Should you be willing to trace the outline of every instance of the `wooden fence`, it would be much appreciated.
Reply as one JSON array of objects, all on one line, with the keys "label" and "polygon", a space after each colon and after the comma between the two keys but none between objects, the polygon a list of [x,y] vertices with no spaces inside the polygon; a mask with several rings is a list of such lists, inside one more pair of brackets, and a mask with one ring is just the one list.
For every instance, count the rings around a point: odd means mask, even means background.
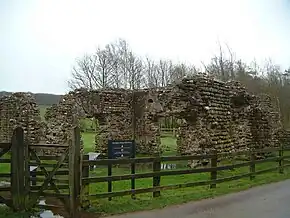
[{"label": "wooden fence", "polygon": [[[107,198],[111,201],[113,197],[131,195],[133,200],[137,194],[148,193],[152,193],[153,198],[162,195],[161,191],[190,187],[201,186],[208,186],[215,189],[218,184],[247,177],[252,180],[257,175],[273,171],[283,174],[285,168],[290,166],[288,159],[290,157],[286,151],[290,151],[288,146],[282,145],[277,148],[271,148],[260,150],[253,150],[244,152],[228,153],[214,153],[207,155],[173,156],[163,157],[160,156],[124,159],[107,159],[89,160],[88,155],[82,155],[80,147],[80,132],[79,128],[72,129],[72,137],[66,145],[47,145],[43,144],[31,145],[25,143],[23,129],[17,128],[14,132],[11,143],[4,143],[0,144],[0,163],[10,163],[10,173],[1,173],[0,178],[10,178],[11,186],[7,187],[0,187],[0,195],[3,194],[0,198],[0,202],[5,204],[17,211],[30,209],[34,207],[49,208],[65,208],[72,218],[78,217],[78,213],[81,209],[89,206],[91,200],[102,198]],[[132,166],[131,173],[120,175],[109,175],[91,177],[89,171],[90,166],[103,166],[107,167],[109,172],[112,167],[125,164]],[[163,162],[203,160],[205,159],[210,160],[210,166],[202,168],[186,168],[170,170],[162,170],[161,166]],[[161,186],[162,177],[171,176],[194,174],[209,173],[208,179],[201,181],[189,181],[185,183],[165,185]],[[219,178],[219,173],[223,171],[236,169],[244,167],[248,167],[248,172],[238,175],[223,178]],[[131,190],[112,191],[112,182],[125,180],[131,181]],[[135,179],[152,178],[152,187],[142,188],[135,188]],[[100,183],[105,181],[108,185],[108,191],[97,190],[97,193],[90,193],[89,186],[95,183]],[[242,155],[249,158],[245,161],[222,165],[218,160],[236,157]],[[152,163],[152,171],[143,173],[135,173],[135,169],[136,165],[142,163]],[[62,204],[49,205],[40,205],[38,201],[44,197],[49,198],[53,197],[58,199]],[[42,155],[37,151],[42,149],[51,150],[62,150],[58,156],[52,155]],[[256,170],[256,166],[268,162],[273,162],[270,168],[260,170]],[[258,153],[270,153],[273,155],[262,159],[256,159]],[[11,158],[1,158],[6,152],[10,152]],[[37,169],[30,171],[31,166],[37,167]]]},{"label": "wooden fence", "polygon": [[[91,200],[98,198],[107,198],[111,199],[113,197],[129,195],[135,196],[137,194],[152,192],[154,198],[161,195],[160,192],[165,190],[169,190],[190,187],[210,185],[210,188],[215,188],[217,184],[241,179],[247,177],[253,180],[256,175],[274,171],[277,171],[282,174],[285,168],[290,166],[288,159],[286,165],[283,161],[290,157],[290,156],[283,155],[285,151],[290,151],[290,148],[284,148],[283,150],[279,148],[271,148],[267,149],[245,152],[240,152],[232,153],[231,156],[244,155],[248,155],[251,160],[240,163],[218,166],[217,161],[218,158],[225,158],[229,156],[228,154],[197,155],[185,156],[154,157],[127,159],[111,159],[89,161],[84,159],[83,166],[96,165],[114,165],[138,163],[153,163],[152,172],[122,175],[82,178],[82,183],[85,185],[102,182],[108,182],[108,186],[108,190],[112,190],[109,186],[111,186],[111,182],[114,181],[131,180],[132,184],[137,179],[152,178],[152,187],[119,191],[114,192],[110,191],[104,193],[90,194],[88,195]],[[190,169],[185,169],[162,171],[160,166],[162,162],[171,161],[200,160],[203,159],[210,159],[211,161],[210,167]],[[198,174],[200,173],[209,173],[209,179],[202,181],[191,181],[187,183],[166,185],[164,186],[160,186],[161,179],[165,176],[171,176],[191,174]],[[218,172],[236,169],[242,167],[249,167],[249,172],[242,174],[224,178],[218,178]],[[258,160],[255,159],[256,154],[263,152],[279,152],[279,156],[270,157]],[[256,166],[268,162],[277,162],[276,166],[266,169],[260,170],[256,170]]]}]

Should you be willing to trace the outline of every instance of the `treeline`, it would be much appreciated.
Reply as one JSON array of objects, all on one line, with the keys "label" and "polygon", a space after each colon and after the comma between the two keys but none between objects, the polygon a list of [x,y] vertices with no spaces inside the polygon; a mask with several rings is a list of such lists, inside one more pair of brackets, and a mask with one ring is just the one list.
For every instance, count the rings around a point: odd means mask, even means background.
[{"label": "treeline", "polygon": [[36,101],[38,105],[50,105],[59,103],[60,99],[61,99],[62,95],[49,94],[45,93],[37,93],[35,94],[34,94]]},{"label": "treeline", "polygon": [[125,40],[120,39],[117,42],[106,45],[104,49],[97,48],[94,54],[86,54],[82,57],[77,59],[75,65],[72,70],[72,78],[69,82],[69,84],[72,89],[85,87],[89,89],[112,88],[139,89],[146,87],[160,87],[165,86],[172,82],[178,80],[187,74],[198,72],[195,68],[182,63],[178,64],[174,64],[169,60],[154,61],[148,57],[142,58],[136,55],[131,49]]},{"label": "treeline", "polygon": [[[60,95],[51,94],[43,93],[33,93],[34,96],[38,105],[42,105],[49,106],[53,104],[57,104],[62,96]],[[1,93],[0,91],[0,97],[10,95],[13,93],[9,92],[2,91]]]},{"label": "treeline", "polygon": [[72,70],[72,77],[69,81],[69,84],[72,89],[79,88],[95,89],[110,88],[116,88],[137,89],[149,87],[163,87],[173,83],[186,76],[202,72],[216,78],[224,81],[231,80],[238,80],[253,94],[265,93],[270,95],[277,109],[281,111],[283,124],[290,128],[290,71],[283,70],[269,59],[264,62],[262,66],[255,61],[247,63],[240,59],[237,59],[235,55],[227,45],[223,47],[219,44],[219,53],[213,57],[209,63],[203,63],[200,67],[184,63],[175,63],[170,60],[154,60],[148,57],[141,57],[134,53],[126,41],[121,38],[115,42],[108,44],[103,48],[97,48],[95,52],[90,54],[86,54],[82,57],[78,58],[75,65]]}]

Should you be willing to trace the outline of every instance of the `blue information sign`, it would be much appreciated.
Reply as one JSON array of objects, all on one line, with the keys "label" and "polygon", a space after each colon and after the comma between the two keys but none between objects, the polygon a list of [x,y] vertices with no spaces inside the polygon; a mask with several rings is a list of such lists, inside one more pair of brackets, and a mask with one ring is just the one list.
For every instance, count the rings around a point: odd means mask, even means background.
[{"label": "blue information sign", "polygon": [[134,158],[135,156],[135,141],[133,140],[109,140],[108,143],[108,157],[109,159],[126,158]]},{"label": "blue information sign", "polygon": [[[108,157],[109,159],[128,158],[135,158],[136,149],[135,148],[135,141],[133,140],[109,140],[108,143]],[[108,176],[112,176],[112,164],[108,164]],[[131,174],[135,174],[135,164],[133,161],[131,164]],[[112,181],[108,181],[108,191],[109,193],[112,192]],[[131,181],[131,189],[134,190],[135,188],[135,178],[132,178]],[[135,198],[135,196],[136,195],[132,194],[132,198]],[[111,197],[109,197],[109,202],[111,199]]]}]

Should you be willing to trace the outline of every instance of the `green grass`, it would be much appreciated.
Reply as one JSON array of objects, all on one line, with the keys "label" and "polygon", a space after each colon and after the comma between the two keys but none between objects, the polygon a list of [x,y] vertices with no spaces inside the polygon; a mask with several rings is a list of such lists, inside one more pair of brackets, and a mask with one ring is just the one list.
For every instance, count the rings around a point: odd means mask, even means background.
[{"label": "green grass", "polygon": [[165,148],[164,151],[164,155],[175,155],[176,153],[176,146],[177,148],[176,142],[176,138],[175,138],[170,135],[167,135],[161,138],[161,146]]},{"label": "green grass", "polygon": [[86,133],[82,133],[82,137],[84,145],[84,149],[85,153],[92,152],[96,151],[95,150],[95,133],[90,133],[84,132]]},{"label": "green grass", "polygon": [[44,116],[46,111],[49,106],[45,105],[40,105],[37,107],[39,107],[41,119],[44,121],[45,120]]},{"label": "green grass", "polygon": [[[196,187],[165,191],[161,191],[161,197],[157,198],[152,198],[152,193],[137,195],[137,200],[132,200],[130,196],[114,197],[112,201],[108,201],[107,199],[101,199],[93,201],[93,207],[92,211],[105,214],[113,214],[143,210],[148,210],[156,208],[161,208],[169,205],[178,204],[190,201],[217,196],[228,193],[244,190],[251,187],[272,182],[279,181],[290,178],[290,171],[285,168],[285,173],[281,174],[274,172],[257,176],[252,182],[249,178],[246,178],[235,181],[218,184],[216,189],[211,189],[207,186]],[[161,185],[179,184],[197,181],[202,181],[210,179],[210,173],[201,173],[199,174],[195,174],[172,176],[163,176],[161,179]],[[166,135],[161,138],[161,143],[166,147],[164,155],[176,155],[176,139],[170,135]],[[248,166],[231,171],[223,171],[218,173],[218,178],[223,178],[250,172]],[[107,192],[107,182],[99,183],[90,184],[90,194]],[[113,191],[131,190],[131,184],[129,180],[125,181],[117,181],[113,182]],[[90,133],[85,133],[83,136],[85,149],[86,151],[93,150],[92,143],[94,139],[94,134]],[[148,178],[144,179],[136,179],[136,189],[152,187],[152,178]],[[113,169],[113,175],[119,175],[130,174],[130,170],[129,166],[120,166]],[[107,167],[103,166],[99,166],[95,171],[91,172],[91,177],[107,176]],[[136,173],[152,172],[152,164],[138,164],[136,167]],[[256,166],[256,170],[268,169],[277,166],[278,163],[274,162],[272,163],[264,163]],[[178,169],[185,169],[187,165],[183,162],[178,165]],[[221,164],[233,164],[228,159]],[[178,164],[178,162],[173,162]]]},{"label": "green grass", "polygon": [[[0,163],[0,173],[10,173],[10,163]],[[4,154],[1,158],[2,159],[10,159],[10,156],[12,156],[8,153]],[[0,181],[8,181],[11,179],[9,178],[1,178]]]},{"label": "green grass", "polygon": [[[173,190],[161,191],[161,196],[157,198],[153,198],[151,193],[136,195],[137,199],[133,201],[130,196],[114,197],[111,202],[106,199],[97,199],[92,202],[92,207],[89,211],[100,213],[104,215],[144,210],[148,210],[165,207],[169,205],[179,204],[191,201],[214,197],[225,194],[244,190],[255,186],[283,180],[290,178],[290,168],[285,170],[283,175],[277,172],[273,172],[259,175],[253,180],[246,178],[234,181],[218,184],[216,189],[211,189],[207,186],[184,188]],[[173,176],[165,176],[161,177],[161,185],[180,184],[191,182],[207,180],[211,178],[209,173],[200,173],[198,174],[193,174]],[[162,144],[166,147],[164,155],[172,155],[176,154],[176,139],[168,135],[167,135],[162,138]],[[249,167],[244,167],[238,169],[218,172],[218,178],[223,178],[250,172],[249,171]],[[94,151],[94,133],[83,133],[84,146],[85,152]],[[130,179],[126,181],[117,181],[113,182],[113,191],[118,191],[131,190],[131,186]],[[107,182],[99,183],[90,184],[90,194],[102,193],[107,192]],[[136,179],[136,189],[152,187],[152,178],[146,178],[144,179]],[[96,177],[107,176],[107,166],[98,166],[98,168],[90,172],[90,177]],[[119,175],[130,174],[130,170],[129,166],[119,166],[113,168],[113,175]],[[136,167],[136,173],[152,172],[152,164],[138,164]],[[266,169],[278,166],[278,162],[273,162],[256,165],[256,170]],[[3,212],[0,207],[0,214],[5,214],[5,217],[27,217],[26,214],[22,215],[14,215],[7,210]],[[176,169],[186,169],[186,164],[178,162],[168,162],[179,164]],[[0,171],[5,170],[5,172],[9,172],[9,168],[3,166],[5,165],[0,163]],[[226,160],[219,164],[231,164],[231,160]]]},{"label": "green grass", "polygon": [[[255,180],[251,180],[248,178],[244,178],[239,180],[218,184],[216,189],[211,189],[207,186],[184,188],[173,190],[161,191],[161,197],[155,198],[152,197],[152,193],[137,195],[137,200],[132,200],[130,196],[116,197],[109,201],[106,199],[101,199],[93,201],[93,211],[104,214],[114,214],[144,210],[149,210],[157,208],[162,208],[169,205],[179,204],[195,200],[214,197],[220,195],[247,189],[255,186],[288,179],[290,178],[290,173],[289,169],[285,169],[284,175],[277,172],[268,173],[256,176]],[[165,185],[185,183],[197,181],[201,181],[210,179],[209,173],[202,173],[198,174],[194,174],[174,176],[163,176],[161,179],[161,185]],[[248,166],[231,171],[218,172],[218,178],[222,178],[245,173],[249,172]],[[107,192],[107,183],[97,183],[93,184],[90,184],[90,194],[94,193]],[[130,181],[115,181],[113,184],[113,191],[130,190]],[[136,179],[136,188],[147,188],[152,187],[152,178],[144,179]],[[118,175],[129,174],[129,169],[115,168],[113,170],[113,175]],[[90,176],[103,176],[107,175],[107,170],[104,168],[99,168]],[[265,169],[277,166],[277,163],[267,163],[265,164],[257,165],[257,170]],[[150,169],[139,168],[136,173],[151,171]]]},{"label": "green grass", "polygon": [[[166,136],[161,138],[161,145],[165,147],[164,155],[175,155],[176,153],[176,138],[173,137],[169,135]],[[84,150],[86,153],[89,152],[94,152],[95,146],[95,133],[84,132],[83,134],[82,132],[82,137],[84,145]]]},{"label": "green grass", "polygon": [[[253,180],[246,178],[226,183],[218,184],[216,189],[211,189],[207,186],[187,188],[183,188],[175,190],[161,191],[161,197],[155,198],[152,197],[152,193],[137,195],[137,200],[132,200],[130,196],[114,197],[111,202],[106,199],[99,199],[92,202],[93,204],[92,211],[104,214],[113,214],[143,210],[147,210],[164,207],[170,205],[184,203],[190,201],[217,196],[233,192],[244,190],[255,186],[283,180],[290,178],[290,170],[285,168],[285,173],[281,174],[275,172],[259,175]],[[165,176],[161,178],[161,185],[180,184],[190,182],[207,180],[211,178],[209,173],[201,173],[199,174],[195,174],[172,176]],[[164,155],[176,155],[176,139],[168,134],[161,138],[162,145],[165,146],[165,151]],[[94,150],[94,133],[84,133],[83,135],[85,151],[88,152]],[[231,171],[223,171],[218,173],[218,178],[222,178],[241,174],[250,172],[248,166]],[[131,184],[129,180],[125,181],[117,181],[113,182],[113,191],[131,190]],[[98,183],[90,184],[90,194],[107,192],[107,183]],[[136,179],[136,189],[141,188],[147,188],[152,187],[152,178],[148,178],[144,179]],[[127,166],[120,166],[117,168],[113,168],[113,175],[119,175],[130,174],[130,168]],[[107,169],[105,166],[101,166],[91,173],[91,177],[107,176]],[[148,164],[139,164],[137,166],[136,173],[152,172],[152,165]],[[275,163],[265,163],[256,166],[256,170],[261,170],[277,166],[278,163],[274,162]],[[185,168],[185,164],[183,163],[177,168],[180,169]],[[223,164],[231,164],[231,161],[224,161]]]},{"label": "green grass", "polygon": [[7,207],[0,207],[0,218],[30,218],[31,214],[32,213],[27,212],[19,213],[15,213],[12,211]]},{"label": "green grass", "polygon": [[[190,201],[194,201],[206,198],[216,197],[221,195],[240,191],[260,185],[284,180],[290,178],[290,173],[289,169],[285,169],[284,175],[275,172],[259,175],[253,180],[246,178],[235,181],[218,184],[216,189],[211,189],[207,186],[187,188],[183,188],[175,190],[165,191],[161,191],[161,196],[157,198],[153,198],[152,193],[136,195],[137,200],[132,200],[129,196],[119,197],[115,197],[110,201],[103,199],[92,201],[92,208],[88,210],[95,213],[100,213],[103,215],[116,214],[144,210],[148,210],[166,207],[166,206],[185,203]],[[175,184],[195,181],[209,179],[209,173],[205,173],[201,174],[197,174],[174,176],[165,176],[161,178],[161,185]],[[0,208],[0,217],[12,218],[21,217],[28,217],[28,213],[16,214],[4,208]],[[107,184],[105,183],[90,184],[90,194],[98,193],[107,191]],[[113,191],[124,190],[130,190],[130,181],[120,181],[116,182],[113,182]],[[219,173],[219,178],[221,178],[242,173],[248,172],[248,167],[233,171],[226,171],[223,173]],[[152,187],[152,179],[138,179],[136,182],[136,188]],[[121,175],[125,173],[129,173],[129,169],[118,168],[114,168],[113,175]],[[105,168],[99,168],[90,176],[104,176],[107,172]],[[268,163],[266,164],[262,164],[257,166],[258,169],[263,169],[272,167],[278,163]],[[149,171],[149,169],[139,169],[137,173]]]}]

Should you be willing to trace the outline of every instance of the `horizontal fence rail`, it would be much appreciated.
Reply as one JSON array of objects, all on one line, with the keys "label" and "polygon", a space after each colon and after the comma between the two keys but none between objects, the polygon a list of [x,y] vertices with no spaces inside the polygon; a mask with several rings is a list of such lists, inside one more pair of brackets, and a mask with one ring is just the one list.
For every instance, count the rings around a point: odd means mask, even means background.
[{"label": "horizontal fence rail", "polygon": [[134,158],[122,159],[105,159],[93,160],[89,160],[83,161],[83,165],[85,166],[90,165],[99,165],[118,164],[122,164],[141,163],[149,163],[156,162],[175,161],[194,160],[208,159],[213,157],[213,155],[188,155],[186,156],[175,156],[151,157]]},{"label": "horizontal fence rail", "polygon": [[[254,179],[256,175],[276,171],[282,173],[285,168],[290,167],[290,159],[289,161],[290,155],[285,155],[283,151],[290,151],[290,147],[273,147],[275,148],[270,148],[242,151],[228,153],[224,153],[201,155],[172,156],[164,157],[145,157],[139,158],[117,159],[84,160],[82,163],[84,168],[94,165],[104,166],[120,165],[124,164],[153,163],[152,172],[139,173],[119,175],[97,176],[92,177],[88,176],[82,179],[82,184],[85,186],[95,183],[108,182],[108,186],[112,186],[112,182],[130,180],[135,182],[135,179],[139,179],[152,178],[152,187],[146,188],[141,188],[119,191],[112,191],[112,187],[107,189],[111,191],[93,194],[88,194],[90,200],[101,198],[108,198],[110,201],[112,197],[140,194],[153,192],[153,197],[160,196],[160,191],[191,187],[208,185],[212,188],[215,188],[217,184],[246,178]],[[211,162],[210,167],[182,169],[164,170],[160,170],[161,162],[172,161],[182,161],[203,160],[208,158]],[[173,176],[193,174],[198,174],[200,173],[210,173],[210,177],[208,180],[191,182],[179,184],[160,185],[161,178],[165,176]],[[249,171],[238,175],[229,176],[224,178],[218,178],[218,173],[223,171],[236,169],[248,166]],[[219,159],[235,158],[242,155],[248,157],[248,160],[240,163],[235,163],[218,166],[216,161]],[[275,166],[264,169],[256,170],[255,168],[261,164],[270,162],[276,163]],[[267,157],[260,159],[255,159],[256,156],[260,154],[273,153],[280,153],[273,156]]]},{"label": "horizontal fence rail", "polygon": [[83,182],[86,183],[105,182],[108,181],[117,181],[133,179],[148,178],[150,178],[156,176],[167,176],[182,175],[198,173],[213,172],[217,171],[230,170],[247,166],[249,166],[252,164],[258,164],[268,162],[278,161],[282,160],[286,158],[290,158],[290,154],[289,156],[279,157],[273,157],[265,159],[252,161],[248,161],[243,163],[229,165],[214,167],[201,168],[195,169],[175,170],[158,172],[154,172],[135,174],[121,175],[111,176],[95,177],[82,179]]}]

